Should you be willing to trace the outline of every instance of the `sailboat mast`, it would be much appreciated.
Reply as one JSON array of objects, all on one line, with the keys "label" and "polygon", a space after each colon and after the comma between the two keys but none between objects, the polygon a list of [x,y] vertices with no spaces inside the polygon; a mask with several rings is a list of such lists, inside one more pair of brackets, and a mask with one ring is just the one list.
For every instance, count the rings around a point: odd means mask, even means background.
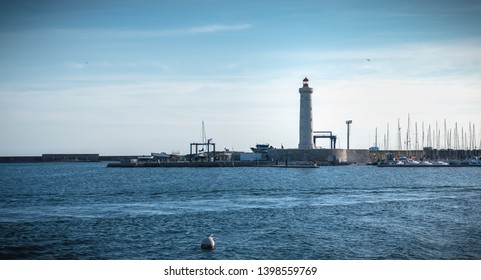
[{"label": "sailboat mast", "polygon": [[400,120],[398,117],[398,150],[402,150],[401,134]]},{"label": "sailboat mast", "polygon": [[448,149],[448,139],[447,141],[448,136],[447,132],[446,119],[444,119],[444,148],[447,149]]},{"label": "sailboat mast", "polygon": [[415,122],[415,150],[419,150],[419,147],[418,134],[417,122]]},{"label": "sailboat mast", "polygon": [[432,145],[432,133],[431,124],[429,123],[427,128],[426,141],[426,147],[430,147],[430,148],[434,147]]},{"label": "sailboat mast", "polygon": [[410,114],[408,114],[408,124],[406,134],[406,150],[409,157],[410,145]]},{"label": "sailboat mast", "polygon": [[389,123],[387,123],[387,141],[386,142],[387,146],[387,150],[391,149],[390,148],[389,141]]},{"label": "sailboat mast", "polygon": [[425,135],[424,120],[422,123],[422,148],[426,147],[425,146]]}]

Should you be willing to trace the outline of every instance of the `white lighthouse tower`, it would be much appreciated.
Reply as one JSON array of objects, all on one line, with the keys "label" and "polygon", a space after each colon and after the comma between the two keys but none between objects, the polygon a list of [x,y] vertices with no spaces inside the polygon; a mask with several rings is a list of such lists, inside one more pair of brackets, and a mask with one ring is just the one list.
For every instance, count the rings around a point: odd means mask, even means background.
[{"label": "white lighthouse tower", "polygon": [[313,140],[312,117],[312,100],[311,96],[313,92],[313,89],[309,87],[308,83],[309,81],[306,76],[303,81],[303,87],[299,88],[300,98],[300,111],[299,134],[299,144],[298,149],[313,149]]}]

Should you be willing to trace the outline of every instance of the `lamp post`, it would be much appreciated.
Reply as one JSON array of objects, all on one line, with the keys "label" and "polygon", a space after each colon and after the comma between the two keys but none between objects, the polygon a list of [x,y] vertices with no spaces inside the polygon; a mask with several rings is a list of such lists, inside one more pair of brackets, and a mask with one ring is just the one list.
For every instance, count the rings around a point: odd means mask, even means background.
[{"label": "lamp post", "polygon": [[349,149],[349,145],[350,131],[350,125],[352,122],[352,120],[348,120],[346,121],[347,127],[347,149]]}]

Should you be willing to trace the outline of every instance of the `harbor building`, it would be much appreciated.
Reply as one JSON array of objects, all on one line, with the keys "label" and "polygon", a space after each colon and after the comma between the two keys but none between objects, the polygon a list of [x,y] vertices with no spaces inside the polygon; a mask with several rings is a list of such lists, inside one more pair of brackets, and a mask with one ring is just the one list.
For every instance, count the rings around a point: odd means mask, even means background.
[{"label": "harbor building", "polygon": [[303,81],[303,87],[299,88],[300,98],[300,108],[299,131],[299,142],[298,149],[308,150],[314,148],[313,141],[312,113],[312,97],[313,89],[309,87],[309,81],[307,77]]}]

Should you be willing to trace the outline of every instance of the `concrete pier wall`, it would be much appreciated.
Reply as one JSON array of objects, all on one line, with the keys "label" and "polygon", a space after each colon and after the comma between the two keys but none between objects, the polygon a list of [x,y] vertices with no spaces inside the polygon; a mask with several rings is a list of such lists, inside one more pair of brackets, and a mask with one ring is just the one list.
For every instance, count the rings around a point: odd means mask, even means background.
[{"label": "concrete pier wall", "polygon": [[2,156],[4,157],[0,157],[0,163],[32,163],[43,162],[41,156]]},{"label": "concrete pier wall", "polygon": [[99,154],[42,154],[42,161],[44,162],[65,161],[99,161]]},{"label": "concrete pier wall", "polygon": [[47,162],[75,162],[79,161],[96,162],[100,161],[99,154],[42,154],[42,156],[10,156],[0,157],[0,163],[26,163]]},{"label": "concrete pier wall", "polygon": [[362,164],[370,162],[369,159],[369,150],[348,149],[304,149],[275,149],[268,152],[268,156],[270,160],[282,162],[289,161],[316,161],[322,163],[329,163],[333,164],[344,163],[360,163]]}]

